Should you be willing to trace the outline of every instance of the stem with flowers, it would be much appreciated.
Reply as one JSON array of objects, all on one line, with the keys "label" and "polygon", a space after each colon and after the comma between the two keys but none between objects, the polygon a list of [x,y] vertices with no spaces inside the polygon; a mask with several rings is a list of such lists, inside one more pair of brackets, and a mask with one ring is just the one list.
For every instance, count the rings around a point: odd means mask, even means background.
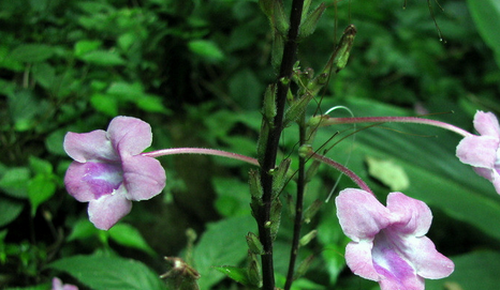
[{"label": "stem with flowers", "polygon": [[[276,166],[277,155],[281,133],[283,129],[283,121],[287,96],[290,86],[290,80],[292,76],[293,66],[296,60],[296,53],[299,29],[304,2],[304,0],[293,0],[290,19],[290,26],[287,36],[287,40],[285,44],[277,84],[275,104],[266,104],[263,106],[275,106],[276,113],[272,121],[264,118],[263,122],[268,123],[263,126],[266,130],[261,131],[261,138],[268,140],[264,146],[264,154],[261,158],[261,169],[262,201],[262,205],[257,208],[254,213],[258,225],[259,237],[265,252],[261,255],[262,265],[263,290],[274,290],[275,284],[273,260],[273,238],[268,223],[271,219],[272,209],[279,200],[273,199],[273,176],[271,172]],[[270,5],[274,5],[271,1],[267,1]]]},{"label": "stem with flowers", "polygon": [[[304,4],[308,9],[311,1],[293,0],[290,21],[283,19],[283,1],[261,0],[259,4],[271,20],[275,41],[285,40],[276,83],[269,86],[264,97],[262,124],[257,149],[257,158],[210,148],[173,148],[144,152],[152,143],[151,126],[138,118],[121,116],[114,118],[106,131],[98,130],[87,133],[68,133],[64,140],[64,149],[74,161],[68,168],[65,178],[65,185],[69,193],[81,202],[89,202],[88,212],[90,221],[99,229],[108,230],[131,210],[132,201],[147,200],[159,194],[165,186],[166,173],[156,157],[181,154],[200,154],[230,158],[260,167],[250,172],[251,211],[257,223],[258,235],[247,233],[249,265],[244,271],[233,270],[239,275],[235,280],[251,287],[266,290],[276,290],[274,260],[274,244],[280,224],[281,208],[280,194],[294,175],[297,187],[293,212],[293,230],[289,260],[283,290],[290,290],[296,278],[305,272],[307,267],[296,270],[298,253],[302,242],[306,243],[315,236],[300,237],[305,217],[304,202],[306,186],[315,170],[314,163],[308,167],[308,160],[319,161],[348,176],[359,188],[348,188],[341,191],[335,199],[338,219],[343,232],[352,240],[346,247],[345,256],[346,264],[356,275],[379,283],[382,290],[399,289],[424,289],[424,279],[438,279],[449,276],[454,270],[453,262],[437,251],[432,241],[425,236],[431,225],[432,215],[429,207],[423,202],[407,196],[400,192],[390,192],[387,197],[387,206],[380,203],[366,182],[344,165],[317,153],[312,146],[315,133],[323,127],[340,124],[397,122],[422,124],[443,128],[465,137],[457,148],[457,155],[462,162],[472,165],[479,174],[491,181],[500,193],[500,127],[494,114],[480,112],[476,115],[475,126],[481,136],[477,136],[455,126],[443,122],[417,117],[369,117],[333,118],[327,115],[314,116],[306,122],[307,106],[329,79],[346,65],[356,30],[352,24],[348,26],[322,72],[314,77],[311,69],[302,71],[296,59],[297,45],[302,33],[306,35],[310,32],[307,27],[321,15],[325,7],[321,6],[308,14],[308,21],[302,21]],[[173,265],[172,269],[161,277],[177,280],[175,290],[198,289],[196,281],[200,276],[196,269],[179,258],[167,258]],[[299,127],[298,146],[298,171],[290,175],[291,157],[277,162],[281,135],[284,128],[295,123]]]}]

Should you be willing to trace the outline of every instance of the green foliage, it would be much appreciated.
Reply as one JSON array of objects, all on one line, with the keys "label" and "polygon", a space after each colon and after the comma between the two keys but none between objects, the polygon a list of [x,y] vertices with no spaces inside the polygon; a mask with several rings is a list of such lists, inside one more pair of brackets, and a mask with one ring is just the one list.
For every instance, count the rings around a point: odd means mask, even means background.
[{"label": "green foliage", "polygon": [[137,261],[110,256],[92,255],[94,256],[77,256],[61,259],[49,265],[50,268],[69,273],[85,285],[97,290],[162,290],[166,290],[165,286],[158,276],[143,264]]},{"label": "green foliage", "polygon": [[488,45],[494,52],[497,63],[500,67],[500,41],[495,32],[495,27],[498,27],[500,24],[500,4],[496,1],[492,0],[484,1],[481,5],[476,1],[472,1],[468,0],[467,2],[471,11],[471,14],[475,22],[479,32],[484,40]]},{"label": "green foliage", "polygon": [[246,250],[247,246],[245,236],[247,232],[253,230],[255,226],[255,222],[250,216],[233,217],[216,223],[209,224],[207,229],[194,249],[194,266],[201,275],[199,282],[200,289],[208,289],[215,284],[224,278],[224,274],[215,271],[211,266],[235,265],[239,264],[247,255]]},{"label": "green foliage", "polygon": [[[135,205],[130,217],[107,232],[97,230],[88,220],[86,207],[67,195],[62,180],[70,161],[61,144],[67,131],[82,132],[105,128],[112,116],[131,115],[144,119],[154,127],[154,149],[181,146],[212,147],[261,158],[267,135],[257,143],[262,116],[271,120],[276,114],[274,89],[268,89],[266,106],[261,109],[265,87],[274,82],[286,39],[290,1],[100,0],[78,1],[0,1],[0,232],[0,289],[49,289],[52,276],[61,275],[69,282],[91,289],[167,289],[158,276],[166,267],[161,255],[182,256],[201,274],[200,289],[243,289],[241,285],[250,285],[247,236],[249,231],[257,233],[249,205],[252,200],[247,180],[249,167],[233,160],[212,158],[201,166],[184,156],[160,158],[167,171],[168,187],[163,197]],[[292,161],[281,168],[272,223],[278,287],[283,287],[293,228],[296,157],[298,129],[294,123],[302,114],[322,113],[334,105],[346,105],[358,116],[409,115],[452,111],[456,112],[432,117],[472,130],[471,117],[477,109],[499,112],[498,97],[500,78],[500,45],[496,31],[500,17],[496,0],[476,1],[442,0],[443,12],[432,3],[437,22],[445,40],[441,42],[425,1],[408,1],[407,9],[401,9],[402,0],[338,2],[306,1],[300,33],[300,78],[314,94],[306,95],[288,107],[287,126],[280,143],[279,159]],[[399,190],[430,205],[435,216],[429,235],[444,254],[453,256],[457,271],[447,279],[426,282],[427,289],[443,289],[444,283],[457,283],[464,289],[496,289],[497,282],[500,202],[491,185],[457,160],[454,151],[459,138],[449,133],[422,126],[384,124],[373,128],[342,126],[319,129],[312,144],[313,148],[330,149],[326,155],[342,163],[350,156],[348,166],[367,181],[382,201],[389,190]],[[306,214],[301,236],[317,229],[317,236],[301,247],[298,261],[308,266],[304,276],[295,281],[291,289],[376,289],[376,283],[346,275],[344,249],[349,240],[340,230],[333,202],[321,204],[332,188],[338,174],[317,164],[310,171],[305,199]],[[343,47],[340,63],[341,73],[323,74],[336,42],[350,23],[357,27],[356,41]],[[259,175],[252,173],[253,198],[261,198]],[[194,228],[200,237],[185,244],[185,229]],[[336,190],[354,185],[344,176]],[[356,138],[341,139],[357,129]]]}]

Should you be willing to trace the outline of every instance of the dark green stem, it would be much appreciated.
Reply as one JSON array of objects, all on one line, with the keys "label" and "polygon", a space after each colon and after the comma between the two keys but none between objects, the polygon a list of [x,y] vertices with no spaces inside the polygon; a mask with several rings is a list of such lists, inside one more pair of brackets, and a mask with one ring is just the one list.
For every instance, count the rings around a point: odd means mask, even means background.
[{"label": "dark green stem", "polygon": [[[294,223],[294,230],[293,234],[291,251],[290,256],[289,266],[284,290],[289,290],[294,280],[294,274],[296,261],[299,248],[300,232],[301,232],[303,207],[303,198],[304,196],[306,183],[305,176],[306,175],[305,170],[306,158],[299,156],[299,164],[297,182],[297,191],[295,212]],[[300,144],[304,144],[306,140],[306,134],[305,115],[302,115],[299,125]]]},{"label": "dark green stem", "polygon": [[272,196],[273,177],[268,173],[276,166],[276,162],[279,143],[280,138],[283,127],[283,119],[285,108],[287,93],[289,89],[289,81],[292,75],[293,66],[296,60],[297,40],[303,7],[304,0],[293,0],[290,21],[290,27],[285,45],[277,84],[276,103],[276,114],[266,145],[265,154],[261,166],[262,171],[261,178],[261,182],[263,190],[263,207],[257,214],[257,219],[260,239],[263,245],[265,252],[262,257],[263,290],[274,290],[275,286],[273,258],[273,243],[270,228],[265,226],[270,219]]}]

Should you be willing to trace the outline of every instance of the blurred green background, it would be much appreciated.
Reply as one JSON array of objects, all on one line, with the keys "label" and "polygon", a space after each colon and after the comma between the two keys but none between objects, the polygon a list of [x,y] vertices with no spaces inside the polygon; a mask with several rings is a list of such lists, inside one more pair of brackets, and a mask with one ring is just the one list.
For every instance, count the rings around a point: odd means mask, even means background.
[{"label": "blurred green background", "polygon": [[[147,202],[135,203],[131,214],[109,232],[98,231],[87,221],[86,204],[78,203],[66,193],[62,181],[70,160],[61,147],[66,131],[83,132],[104,128],[115,115],[137,116],[151,124],[154,134],[153,149],[187,146],[220,148],[254,157],[261,119],[260,108],[265,87],[277,78],[271,65],[272,41],[269,24],[255,0],[97,0],[93,1],[21,0],[0,3],[0,289],[50,289],[49,282],[55,274],[83,289],[164,289],[155,277],[168,269],[163,256],[186,256],[187,228],[197,232],[193,253],[193,264],[202,275],[200,289],[245,289],[210,267],[214,265],[244,265],[246,254],[245,234],[256,227],[250,216],[247,176],[250,166],[231,161],[201,156],[172,156],[159,158],[167,171],[167,186],[163,194]],[[358,31],[348,64],[311,103],[311,113],[338,105],[348,106],[356,116],[411,115],[441,113],[432,117],[472,131],[472,117],[477,109],[500,113],[499,96],[500,74],[500,39],[496,35],[500,22],[500,6],[497,1],[449,0],[435,1],[409,1],[403,10],[404,0],[366,1],[326,1],[327,8],[314,34],[300,42],[299,53],[302,68],[310,67],[317,71],[323,67],[346,25],[355,24]],[[361,131],[354,141],[341,141],[327,155],[343,163],[350,154],[349,167],[370,183],[383,202],[389,190],[400,190],[431,205],[435,222],[429,234],[441,252],[453,258],[458,268],[448,279],[427,282],[428,289],[494,289],[500,282],[500,198],[491,185],[457,160],[454,151],[460,139],[447,131],[415,125],[389,125]],[[346,269],[342,255],[347,240],[339,229],[333,203],[327,203],[304,231],[319,229],[318,238],[302,249],[301,256],[316,255],[308,273],[296,283],[296,289],[376,289],[377,285],[354,276]],[[279,283],[286,270],[292,227],[289,212],[284,205],[281,231],[276,244],[276,264]],[[323,167],[307,188],[306,206],[327,196],[339,174]],[[388,171],[402,169],[409,183],[401,189],[369,170],[383,161]],[[298,129],[292,126],[283,133],[282,156],[295,155]],[[352,127],[340,127],[321,130],[316,139],[318,148],[337,132]],[[354,185],[345,177],[337,190]],[[137,264],[129,267],[122,258],[133,258]],[[99,270],[84,272],[106,259]],[[295,191],[292,182],[283,197]],[[291,1],[283,1],[289,9]]]}]

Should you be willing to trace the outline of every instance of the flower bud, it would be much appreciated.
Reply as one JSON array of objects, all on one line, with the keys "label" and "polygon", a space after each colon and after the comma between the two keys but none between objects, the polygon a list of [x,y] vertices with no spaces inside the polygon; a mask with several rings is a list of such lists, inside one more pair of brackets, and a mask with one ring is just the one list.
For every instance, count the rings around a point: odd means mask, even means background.
[{"label": "flower bud", "polygon": [[278,197],[286,183],[288,179],[287,176],[288,171],[291,163],[291,159],[288,158],[283,160],[280,164],[277,169],[272,172],[273,176],[272,197],[273,199]]},{"label": "flower bud", "polygon": [[314,258],[314,255],[310,255],[299,264],[295,273],[294,278],[295,279],[297,279],[304,275],[307,271]]},{"label": "flower bud", "polygon": [[276,104],[276,86],[277,85],[273,84],[268,86],[266,90],[264,95],[263,114],[264,118],[270,123],[272,123],[277,113]]},{"label": "flower bud", "polygon": [[306,37],[312,34],[315,30],[318,22],[326,8],[326,5],[322,2],[317,8],[306,16],[301,23],[299,30],[299,39],[305,38]]},{"label": "flower bud", "polygon": [[246,237],[247,242],[250,252],[257,255],[261,255],[264,254],[264,249],[262,244],[256,234],[253,233],[249,231]]},{"label": "flower bud", "polygon": [[249,252],[249,264],[247,269],[248,271],[247,276],[248,274],[248,279],[250,284],[259,288],[262,287],[262,280],[260,263],[259,262],[256,255]]},{"label": "flower bud", "polygon": [[305,235],[300,239],[299,244],[301,247],[306,245],[313,239],[317,236],[317,230],[313,230],[311,231]]},{"label": "flower bud", "polygon": [[303,221],[307,224],[309,223],[319,210],[321,207],[323,203],[322,201],[317,199],[304,211],[303,217]]}]

